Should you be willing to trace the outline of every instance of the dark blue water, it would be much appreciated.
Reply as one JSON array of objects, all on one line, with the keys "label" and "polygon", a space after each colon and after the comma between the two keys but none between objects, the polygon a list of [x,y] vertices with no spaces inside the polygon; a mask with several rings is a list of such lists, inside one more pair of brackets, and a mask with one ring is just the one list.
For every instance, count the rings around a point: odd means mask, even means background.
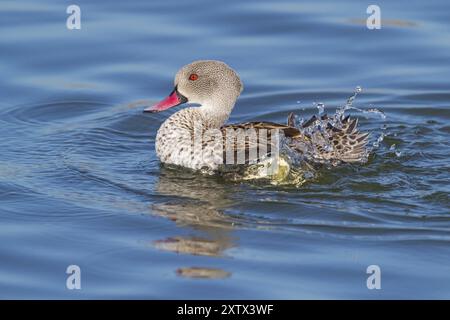
[{"label": "dark blue water", "polygon": [[[382,29],[369,31],[365,25],[367,2],[303,1],[143,1],[76,1],[82,12],[82,30],[66,29],[66,9],[73,1],[1,0],[0,13],[0,298],[446,298],[450,298],[450,82],[450,33],[447,1],[376,1],[381,9]],[[172,89],[172,77],[181,66],[199,58],[223,60],[240,73],[245,88],[230,121],[266,120],[283,122],[291,110],[304,117],[317,113],[314,103],[323,102],[330,113],[343,104],[358,84],[364,88],[354,105],[362,109],[377,108],[386,112],[386,119],[359,113],[361,128],[387,135],[367,164],[322,171],[319,178],[299,188],[238,184],[196,174],[162,168],[154,152],[155,131],[170,113],[142,114],[142,107],[167,95]],[[81,290],[66,289],[66,267],[75,264],[81,268]],[[366,285],[368,265],[381,267],[381,290],[369,290]]]}]

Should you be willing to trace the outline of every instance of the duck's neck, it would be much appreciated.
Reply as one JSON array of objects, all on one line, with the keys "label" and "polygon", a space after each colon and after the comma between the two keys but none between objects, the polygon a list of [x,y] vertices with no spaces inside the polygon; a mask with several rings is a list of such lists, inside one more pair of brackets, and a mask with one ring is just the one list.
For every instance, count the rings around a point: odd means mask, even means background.
[{"label": "duck's neck", "polygon": [[229,117],[234,107],[236,99],[213,99],[215,100],[210,100],[204,103],[198,108],[204,118],[209,122],[210,122],[213,127],[219,128],[225,124]]}]

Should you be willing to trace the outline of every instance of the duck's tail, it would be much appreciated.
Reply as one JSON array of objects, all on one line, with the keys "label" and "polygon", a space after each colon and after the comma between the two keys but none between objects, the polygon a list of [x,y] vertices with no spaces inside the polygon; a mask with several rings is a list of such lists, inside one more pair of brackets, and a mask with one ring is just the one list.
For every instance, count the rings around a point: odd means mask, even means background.
[{"label": "duck's tail", "polygon": [[[301,152],[305,153],[307,149],[307,157],[313,161],[321,163],[326,162],[336,165],[342,162],[349,163],[361,163],[366,161],[367,155],[367,151],[366,146],[368,142],[369,133],[362,133],[358,131],[358,118],[352,119],[349,116],[340,118],[340,127],[333,125],[331,119],[324,115],[320,119],[314,116],[303,124],[302,128],[309,141],[305,143],[305,141],[293,140],[293,147],[298,148],[302,146]],[[320,126],[324,126],[322,130],[307,130],[309,127],[314,126],[317,120],[321,120]],[[294,126],[294,117],[292,113],[288,116],[288,126]]]}]

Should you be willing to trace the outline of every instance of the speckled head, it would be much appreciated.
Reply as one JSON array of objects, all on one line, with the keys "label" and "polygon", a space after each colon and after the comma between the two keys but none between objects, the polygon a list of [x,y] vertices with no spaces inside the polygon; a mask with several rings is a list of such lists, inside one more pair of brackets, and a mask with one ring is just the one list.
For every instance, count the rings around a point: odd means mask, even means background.
[{"label": "speckled head", "polygon": [[174,89],[168,97],[159,103],[143,111],[150,112],[159,112],[186,102],[197,103],[207,108],[211,109],[215,108],[225,110],[215,110],[218,112],[222,111],[226,112],[230,112],[233,107],[236,100],[244,88],[237,73],[224,62],[212,60],[199,60],[191,63],[181,68],[175,76],[174,85]]}]

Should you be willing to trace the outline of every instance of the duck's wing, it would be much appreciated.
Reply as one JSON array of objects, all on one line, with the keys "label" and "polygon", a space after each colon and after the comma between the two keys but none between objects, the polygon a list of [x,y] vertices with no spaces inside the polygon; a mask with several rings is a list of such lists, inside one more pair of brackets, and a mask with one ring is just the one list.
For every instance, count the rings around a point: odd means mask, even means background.
[{"label": "duck's wing", "polygon": [[295,115],[292,111],[291,113],[289,113],[287,120],[287,126],[294,127],[295,127]]},{"label": "duck's wing", "polygon": [[300,130],[292,126],[271,122],[261,121],[256,122],[250,122],[235,124],[231,124],[223,126],[221,130],[231,129],[236,130],[241,129],[245,130],[252,129],[256,130],[257,134],[261,130],[279,130],[283,132],[286,137],[293,138],[302,136]]},{"label": "duck's wing", "polygon": [[342,120],[343,124],[342,128],[338,129],[330,125],[327,129],[330,132],[331,140],[335,150],[335,156],[345,162],[361,162],[365,157],[367,152],[366,148],[369,138],[369,133],[363,132],[359,132],[358,127],[358,118],[352,119],[348,116]]},{"label": "duck's wing", "polygon": [[[225,154],[226,152],[234,154],[234,159],[237,159],[237,154],[245,154],[246,164],[250,162],[258,162],[261,158],[269,156],[280,147],[278,139],[272,139],[273,132],[278,132],[288,138],[290,148],[305,156],[312,161],[317,163],[330,162],[333,164],[337,164],[341,162],[354,163],[364,161],[367,153],[366,146],[368,142],[369,133],[362,133],[358,131],[358,118],[352,119],[348,116],[341,119],[342,127],[338,128],[334,126],[329,121],[325,130],[326,134],[316,130],[311,133],[305,134],[294,126],[294,117],[291,113],[288,118],[287,125],[271,122],[250,122],[226,125],[221,128],[224,139],[223,147],[224,159],[231,158]],[[314,124],[318,118],[314,116],[302,125],[302,129],[306,129]],[[239,131],[243,134],[245,138],[240,140],[235,138]],[[329,118],[325,114],[320,120],[326,120]],[[326,145],[332,147],[327,149]]]},{"label": "duck's wing", "polygon": [[[299,139],[303,136],[299,129],[286,125],[270,122],[257,121],[259,122],[250,122],[226,125],[221,128],[224,138],[224,159],[230,158],[228,154],[233,153],[236,160],[238,154],[245,155],[245,164],[252,162],[257,162],[263,158],[269,156],[274,152],[275,148],[279,149],[279,139],[274,139],[274,134],[277,133],[293,139]],[[241,134],[240,138],[235,138]],[[227,152],[229,153],[225,156]]]},{"label": "duck's wing", "polygon": [[[358,118],[352,119],[348,116],[340,120],[342,124],[340,128],[335,127],[329,122],[326,124],[325,135],[318,131],[311,133],[316,135],[315,139],[310,136],[312,146],[316,151],[314,155],[317,160],[328,160],[334,163],[341,161],[349,163],[362,162],[365,158],[367,153],[366,146],[368,142],[369,133],[359,132],[358,127]],[[314,116],[302,125],[303,129],[313,125],[318,118]],[[316,142],[322,139],[327,140],[332,148],[325,148],[324,145]],[[328,120],[328,118],[325,114],[320,120]]]}]

